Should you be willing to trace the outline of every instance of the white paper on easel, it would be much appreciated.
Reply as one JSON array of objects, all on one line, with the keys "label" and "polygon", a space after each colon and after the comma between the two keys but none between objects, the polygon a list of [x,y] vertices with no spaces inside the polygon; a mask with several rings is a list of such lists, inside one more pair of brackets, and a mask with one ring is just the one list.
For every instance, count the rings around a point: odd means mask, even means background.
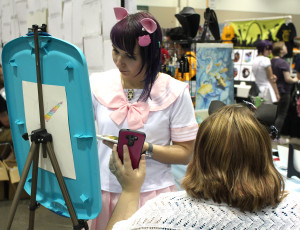
[{"label": "white paper on easel", "polygon": [[[73,179],[76,179],[76,175],[75,170],[69,130],[68,115],[66,92],[64,86],[48,85],[42,84],[45,119],[45,127],[48,133],[52,134],[53,144],[53,148],[59,165],[63,176]],[[37,83],[22,81],[26,124],[28,134],[35,130],[40,129],[41,125],[40,124],[39,107],[37,87]],[[49,156],[47,158],[43,158],[42,152],[40,150],[39,163],[39,167],[50,172],[54,173],[54,171]]]}]

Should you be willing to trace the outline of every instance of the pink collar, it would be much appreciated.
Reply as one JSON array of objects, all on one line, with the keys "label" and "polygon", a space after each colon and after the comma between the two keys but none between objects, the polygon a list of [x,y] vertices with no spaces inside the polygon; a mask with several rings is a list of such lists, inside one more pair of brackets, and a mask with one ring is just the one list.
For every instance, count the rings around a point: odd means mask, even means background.
[{"label": "pink collar", "polygon": [[151,98],[146,102],[138,102],[130,103],[128,102],[121,83],[120,72],[116,69],[114,69],[109,71],[101,73],[93,73],[90,78],[91,90],[97,100],[107,108],[114,110],[110,115],[111,119],[117,124],[119,125],[127,118],[128,125],[130,129],[137,129],[142,128],[148,117],[149,111],[159,111],[165,109],[173,103],[189,84],[178,81],[166,74],[160,73],[151,90]]}]

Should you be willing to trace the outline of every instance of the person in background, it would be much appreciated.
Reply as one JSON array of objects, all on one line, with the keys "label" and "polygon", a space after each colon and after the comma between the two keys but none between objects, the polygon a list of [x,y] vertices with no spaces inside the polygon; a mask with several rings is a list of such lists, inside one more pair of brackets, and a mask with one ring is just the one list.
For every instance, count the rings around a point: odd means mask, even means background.
[{"label": "person in background", "polygon": [[162,65],[167,65],[169,64],[170,56],[168,51],[164,46],[162,43],[161,51]]},{"label": "person in background", "polygon": [[[300,92],[300,38],[295,38],[294,41],[295,47],[296,45],[295,54],[294,64],[295,63],[294,69],[296,72],[298,80],[298,89]],[[300,117],[300,97],[298,97],[296,104],[296,108],[298,117]]]},{"label": "person in background", "polygon": [[242,104],[226,105],[218,101],[213,101],[209,109],[210,116],[200,124],[196,140],[193,157],[188,167],[182,183],[183,191],[162,194],[146,203],[141,209],[137,210],[139,191],[144,179],[147,168],[143,157],[137,170],[132,170],[127,147],[125,146],[125,157],[124,164],[122,164],[114,146],[110,162],[110,168],[114,173],[122,187],[122,193],[108,225],[107,229],[233,229],[299,229],[300,217],[300,199],[299,194],[285,191],[284,180],[273,164],[271,140],[268,127],[262,125],[274,122],[276,111],[276,105],[271,104],[261,105],[256,112]]},{"label": "person in background", "polygon": [[[282,129],[289,110],[291,93],[292,85],[293,84],[297,83],[299,79],[296,77],[292,78],[290,74],[290,65],[282,57],[287,54],[287,48],[284,42],[277,42],[273,44],[273,48],[272,52],[273,56],[271,63],[273,73],[277,76],[277,87],[279,91],[280,95],[280,99],[277,104],[278,106],[278,114],[275,122],[275,126],[278,130],[280,135]],[[281,139],[277,139],[279,143],[284,144],[288,142],[288,139]]]},{"label": "person in background", "polygon": [[[12,145],[13,144],[12,140],[12,136],[10,127],[9,118],[8,114],[6,101],[5,96],[4,84],[3,73],[2,65],[0,63],[0,142],[1,149],[0,156],[0,160],[11,159],[15,158],[14,157],[14,153]],[[3,145],[1,145],[2,142]]]},{"label": "person in background", "polygon": [[174,42],[175,46],[174,47],[179,67],[175,69],[175,73],[174,77],[179,80],[181,81],[185,81],[196,80],[197,63],[196,54],[192,51],[191,50],[191,44],[189,43],[182,27],[177,27],[169,29],[166,33],[166,41],[169,42]]},{"label": "person in background", "polygon": [[[112,58],[117,68],[103,73],[97,73],[90,76],[94,113],[99,133],[105,135],[119,136],[119,129],[131,129],[146,133],[146,141],[142,150],[147,153],[146,163],[147,167],[147,174],[141,190],[138,206],[142,206],[145,202],[161,193],[177,190],[171,168],[171,164],[188,164],[192,156],[194,142],[198,128],[190,94],[189,93],[188,84],[179,81],[166,74],[160,73],[162,33],[159,24],[150,13],[144,12],[129,14],[126,9],[119,7],[114,9],[118,21],[113,27],[110,34],[112,45]],[[96,219],[89,221],[90,229],[105,229],[107,223],[121,193],[122,188],[108,167],[112,144],[104,141],[98,143],[98,148],[102,195],[102,211]]]},{"label": "person in background", "polygon": [[270,41],[264,40],[259,42],[258,41],[257,48],[258,52],[258,56],[253,60],[252,69],[252,71],[255,77],[255,82],[257,85],[260,91],[259,96],[265,101],[262,103],[269,104],[274,103],[280,100],[280,96],[276,83],[277,77],[273,74],[271,66],[271,62],[269,57],[271,53],[272,49],[272,44]]},{"label": "person in background", "polygon": [[295,65],[294,69],[296,70],[298,80],[300,80],[300,38],[298,38],[294,40],[294,43],[297,49],[297,51],[295,53]]}]

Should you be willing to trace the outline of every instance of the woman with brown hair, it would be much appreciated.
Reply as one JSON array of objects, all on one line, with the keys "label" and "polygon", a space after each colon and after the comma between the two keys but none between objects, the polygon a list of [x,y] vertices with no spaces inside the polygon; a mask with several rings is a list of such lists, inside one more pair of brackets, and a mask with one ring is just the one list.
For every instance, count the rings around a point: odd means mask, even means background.
[{"label": "woman with brown hair", "polygon": [[[281,42],[277,42],[273,44],[273,51],[272,49],[273,59],[271,60],[272,72],[277,76],[277,80],[276,84],[280,94],[280,99],[277,104],[278,106],[278,112],[277,117],[275,121],[275,125],[278,129],[279,133],[280,134],[284,125],[285,120],[287,116],[290,104],[291,98],[291,92],[293,85],[297,83],[299,79],[296,77],[291,77],[290,71],[290,67],[289,63],[285,60],[283,58],[288,52],[284,41]],[[280,144],[285,144],[289,140],[280,138],[277,142]]]},{"label": "woman with brown hair", "polygon": [[281,229],[299,229],[300,223],[300,197],[284,190],[284,180],[273,164],[270,131],[275,129],[270,125],[275,121],[276,105],[271,104],[261,105],[256,111],[253,106],[252,110],[242,104],[226,106],[220,102],[215,101],[211,105],[209,110],[210,116],[200,124],[192,159],[188,166],[182,185],[185,191],[162,194],[148,202],[136,213],[137,200],[145,171],[145,163],[142,157],[139,169],[133,170],[126,150],[127,160],[122,164],[114,148],[110,163],[110,167],[121,184],[123,191],[107,228],[122,229],[135,229],[139,228],[164,229]]}]

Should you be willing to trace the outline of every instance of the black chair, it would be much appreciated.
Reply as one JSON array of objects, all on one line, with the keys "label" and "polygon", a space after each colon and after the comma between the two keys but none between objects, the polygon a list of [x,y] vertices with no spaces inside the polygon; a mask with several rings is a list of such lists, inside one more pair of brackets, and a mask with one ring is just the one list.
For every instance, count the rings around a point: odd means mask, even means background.
[{"label": "black chair", "polygon": [[287,177],[290,178],[293,176],[298,176],[296,177],[300,178],[300,150],[295,150],[293,145],[291,144],[289,144],[289,148],[288,163]]}]

